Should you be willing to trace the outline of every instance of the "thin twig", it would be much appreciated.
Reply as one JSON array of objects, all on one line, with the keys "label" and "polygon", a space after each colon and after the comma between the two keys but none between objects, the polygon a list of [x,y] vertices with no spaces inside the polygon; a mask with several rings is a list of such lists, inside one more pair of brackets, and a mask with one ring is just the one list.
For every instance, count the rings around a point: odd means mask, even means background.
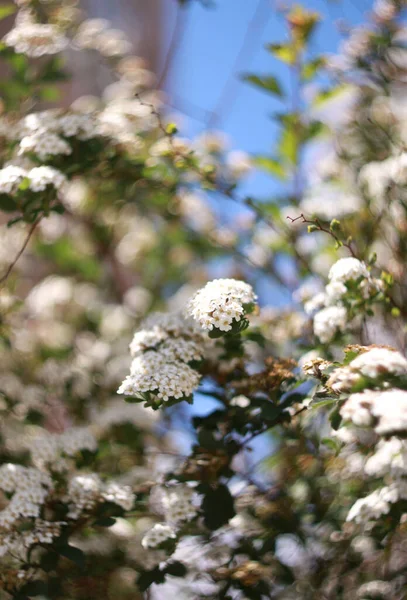
[{"label": "thin twig", "polygon": [[311,225],[315,226],[316,230],[322,232],[326,233],[332,237],[340,248],[342,246],[348,249],[352,257],[356,258],[357,256],[351,244],[350,240],[345,242],[338,237],[332,229],[328,229],[322,225],[318,218],[311,220],[306,218],[302,212],[298,217],[294,218],[287,216],[287,219],[292,223],[294,223],[300,219],[302,219],[302,223]]},{"label": "thin twig", "polygon": [[41,216],[36,218],[36,219],[32,224],[30,228],[27,236],[21,248],[18,252],[15,258],[9,265],[3,276],[0,279],[0,285],[4,284],[8,278],[17,262],[23,253],[27,246],[34,232],[42,217]]}]

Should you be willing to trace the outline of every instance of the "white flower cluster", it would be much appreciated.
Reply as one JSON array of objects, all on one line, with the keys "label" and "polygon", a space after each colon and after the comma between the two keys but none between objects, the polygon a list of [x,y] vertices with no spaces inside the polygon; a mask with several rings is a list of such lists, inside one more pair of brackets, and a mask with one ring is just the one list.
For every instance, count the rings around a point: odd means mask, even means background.
[{"label": "white flower cluster", "polygon": [[185,362],[189,362],[193,360],[202,360],[204,353],[204,348],[205,338],[193,322],[186,320],[180,314],[162,313],[157,312],[150,315],[141,323],[140,328],[135,334],[130,345],[130,352],[133,359],[148,350],[160,350],[165,347],[170,358],[179,359]]},{"label": "white flower cluster", "polygon": [[338,331],[345,331],[347,324],[347,310],[342,306],[329,306],[317,312],[314,317],[314,333],[319,338],[322,343],[328,343]]},{"label": "white flower cluster", "polygon": [[202,360],[204,353],[204,339],[201,333],[189,322],[179,315],[155,313],[141,323],[141,329],[137,331],[130,345],[130,351],[133,358],[130,373],[119,388],[118,393],[133,396],[137,396],[144,393],[150,393],[157,398],[159,402],[189,397],[198,386],[200,378],[199,373],[189,366],[189,362]]},{"label": "white flower cluster", "polygon": [[336,369],[331,375],[328,381],[328,386],[338,393],[351,391],[354,386],[359,383],[365,378],[375,381],[375,385],[377,385],[387,378],[403,378],[407,377],[407,359],[401,355],[398,351],[382,347],[366,347],[366,351],[362,351],[347,366]]},{"label": "white flower cluster", "polygon": [[110,21],[103,19],[96,18],[83,21],[79,27],[73,42],[80,48],[92,49],[97,51],[104,56],[111,57],[121,56],[127,53],[131,50],[131,45],[123,31],[110,28]]},{"label": "white flower cluster", "polygon": [[[359,175],[359,184],[365,189],[367,194],[374,202],[375,208],[380,209],[384,208],[388,191],[395,186],[401,188],[407,184],[407,152],[403,152],[395,156],[391,156],[383,161],[377,161],[369,163],[363,166]],[[398,193],[402,192],[399,188]]]},{"label": "white flower cluster", "polygon": [[407,391],[394,388],[390,390],[380,391],[365,390],[364,392],[351,395],[341,409],[341,414],[344,419],[348,421],[352,421],[356,426],[373,426],[376,433],[380,435],[391,435],[396,433],[407,432]]},{"label": "white flower cluster", "polygon": [[53,155],[68,155],[72,153],[72,147],[66,138],[76,138],[83,141],[99,136],[96,120],[93,115],[79,113],[71,110],[67,112],[59,110],[49,110],[45,111],[29,114],[18,123],[16,129],[16,137],[20,140],[18,151],[19,156],[34,152],[42,161]]},{"label": "white flower cluster", "polygon": [[31,135],[25,137],[21,140],[18,151],[19,156],[29,153],[35,153],[41,160],[45,160],[48,157],[54,155],[67,155],[71,154],[72,150],[70,145],[56,134],[48,131],[36,132]]},{"label": "white flower cluster", "polygon": [[106,501],[116,504],[126,510],[130,510],[134,503],[134,494],[129,486],[123,486],[113,482],[103,483],[97,474],[92,473],[77,475],[71,478],[69,482],[66,500],[69,506],[68,518],[73,519],[79,519],[85,513],[90,511],[99,503]]},{"label": "white flower cluster", "polygon": [[49,186],[53,186],[56,190],[60,190],[66,181],[66,177],[61,172],[54,168],[49,166],[39,166],[41,167],[36,167],[30,170],[27,174],[28,179],[30,180],[29,187],[32,191],[37,192],[44,191]]},{"label": "white flower cluster", "polygon": [[234,180],[239,180],[243,178],[249,174],[253,168],[253,163],[250,157],[246,152],[236,150],[228,153],[226,157],[226,171],[229,176]]},{"label": "white flower cluster", "polygon": [[37,467],[41,469],[48,468],[52,470],[59,471],[65,470],[69,466],[65,457],[73,457],[81,450],[88,450],[94,452],[97,448],[97,442],[91,432],[86,428],[71,428],[60,434],[55,434],[47,433],[30,441],[29,446],[33,463]]},{"label": "white flower cluster", "polygon": [[13,557],[20,556],[22,561],[26,559],[26,551],[32,546],[36,544],[51,544],[55,538],[59,537],[61,533],[61,529],[67,522],[52,522],[39,519],[35,519],[30,529],[21,531],[13,530],[3,531],[0,535],[0,557],[12,552]]},{"label": "white flower cluster", "polygon": [[381,438],[376,446],[374,454],[368,458],[363,469],[368,476],[382,477],[388,474],[395,478],[407,475],[407,440],[393,437],[388,440]]},{"label": "white flower cluster", "polygon": [[0,489],[7,493],[13,494],[9,503],[0,513],[0,527],[9,530],[20,517],[38,517],[42,506],[52,487],[52,482],[49,475],[36,469],[14,464],[5,464],[0,467]]},{"label": "white flower cluster", "polygon": [[92,115],[73,111],[72,109],[65,111],[58,109],[51,109],[49,110],[31,113],[21,119],[17,125],[17,136],[20,138],[36,134],[51,132],[67,138],[76,137],[81,140],[88,140],[95,136],[96,121]]},{"label": "white flower cluster", "polygon": [[24,179],[27,175],[27,172],[23,169],[17,166],[10,165],[0,169],[0,193],[5,194],[12,194],[16,192]]},{"label": "white flower cluster", "polygon": [[374,347],[360,348],[360,352],[348,365],[335,370],[328,379],[327,386],[337,393],[351,392],[355,385],[361,391],[350,395],[340,409],[340,414],[346,424],[351,423],[355,428],[353,435],[352,428],[344,429],[341,438],[345,443],[359,441],[366,446],[373,447],[373,453],[367,458],[361,454],[356,454],[359,471],[364,472],[369,477],[385,477],[388,485],[380,487],[367,497],[357,500],[350,510],[347,519],[363,524],[378,519],[383,515],[388,514],[392,505],[407,498],[407,445],[404,438],[407,432],[407,391],[393,386],[404,385],[407,379],[407,360],[399,352],[388,348]]},{"label": "white flower cluster", "polygon": [[6,46],[14,48],[14,51],[31,57],[36,58],[46,55],[56,54],[63,51],[68,46],[68,40],[51,24],[44,24],[32,22],[31,20],[22,20],[17,26],[4,36],[3,41]]},{"label": "white flower cluster", "polygon": [[196,495],[193,490],[185,485],[181,484],[167,488],[159,487],[152,492],[151,499],[153,505],[156,504],[159,506],[158,510],[164,515],[165,523],[158,523],[144,535],[142,542],[143,547],[148,548],[155,548],[164,542],[177,537],[177,529],[182,523],[190,521],[195,518],[198,512],[196,504]]},{"label": "white flower cluster", "polygon": [[166,521],[174,525],[178,524],[184,521],[190,521],[197,515],[196,496],[195,491],[185,485],[180,484],[169,488],[160,488],[162,509]]},{"label": "white flower cluster", "polygon": [[226,332],[231,330],[234,322],[239,322],[246,314],[246,305],[253,305],[257,298],[251,286],[244,282],[233,279],[217,279],[208,283],[191,298],[187,305],[186,310],[187,314],[193,317],[204,330],[212,331],[214,328]]},{"label": "white flower cluster", "polygon": [[383,599],[390,598],[393,590],[392,582],[378,580],[374,580],[365,583],[361,585],[357,591],[357,598],[363,600],[367,598]]},{"label": "white flower cluster", "polygon": [[170,525],[161,523],[157,523],[145,534],[142,540],[142,546],[146,549],[152,548],[156,548],[163,543],[176,538],[176,532],[174,528]]},{"label": "white flower cluster", "polygon": [[352,257],[346,257],[338,260],[331,268],[329,274],[329,280],[332,282],[341,282],[345,283],[349,281],[355,281],[369,277],[369,272],[365,264],[357,259]]},{"label": "white flower cluster", "polygon": [[388,486],[383,487],[376,490],[366,497],[358,500],[354,504],[348,514],[347,521],[353,520],[357,523],[364,523],[378,519],[383,515],[388,514],[392,505],[402,500],[407,500],[407,481],[400,480],[392,483]]},{"label": "white flower cluster", "polygon": [[132,362],[130,375],[124,380],[118,391],[119,394],[134,396],[149,392],[157,397],[160,402],[169,400],[170,398],[181,399],[184,397],[189,397],[199,384],[200,376],[197,372],[186,364],[180,361],[174,362],[167,362],[166,356],[162,356],[160,352],[149,351],[140,356],[136,357]]},{"label": "white flower cluster", "polygon": [[12,165],[9,165],[0,170],[0,193],[8,194],[12,195],[16,193],[21,183],[26,179],[28,180],[28,189],[34,192],[44,191],[49,186],[54,187],[57,191],[61,189],[66,182],[66,178],[61,172],[54,168],[49,166],[42,166],[33,168],[30,170],[26,170],[20,167]]},{"label": "white flower cluster", "polygon": [[[329,282],[326,286],[324,291],[319,293],[305,303],[305,311],[308,315],[317,311],[313,316],[314,332],[322,343],[328,343],[338,331],[345,331],[349,323],[347,307],[351,306],[356,295],[357,300],[362,299],[366,300],[374,296],[383,289],[381,280],[372,278],[365,264],[352,256],[338,260],[331,268],[329,274]],[[350,290],[349,284],[358,284],[356,289]]]}]

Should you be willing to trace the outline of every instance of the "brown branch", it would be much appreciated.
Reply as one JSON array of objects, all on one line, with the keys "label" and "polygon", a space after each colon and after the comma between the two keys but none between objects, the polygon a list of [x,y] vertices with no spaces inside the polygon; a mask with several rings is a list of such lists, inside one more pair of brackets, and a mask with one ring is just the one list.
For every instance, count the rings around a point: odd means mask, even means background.
[{"label": "brown branch", "polygon": [[21,248],[18,252],[15,258],[9,265],[4,274],[0,279],[0,285],[4,284],[8,278],[12,271],[14,267],[22,255],[28,244],[34,232],[42,217],[40,216],[35,219],[30,228],[27,236]]},{"label": "brown branch", "polygon": [[332,237],[335,241],[339,247],[343,247],[347,248],[353,258],[358,258],[352,246],[350,241],[344,242],[336,235],[334,231],[323,226],[318,218],[311,220],[306,218],[302,212],[298,217],[294,218],[289,216],[285,217],[292,223],[296,223],[300,218],[302,223],[311,225],[315,226],[316,230],[322,232],[326,233]]}]

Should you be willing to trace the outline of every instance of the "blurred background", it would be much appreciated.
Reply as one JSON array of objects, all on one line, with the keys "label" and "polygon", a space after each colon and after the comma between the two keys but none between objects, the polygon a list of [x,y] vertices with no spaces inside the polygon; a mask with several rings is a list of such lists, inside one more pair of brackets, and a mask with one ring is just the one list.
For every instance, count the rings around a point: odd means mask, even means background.
[{"label": "blurred background", "polygon": [[[281,101],[259,91],[241,79],[245,73],[273,73],[288,91],[291,85],[289,72],[281,62],[273,58],[264,48],[267,43],[288,39],[283,13],[290,9],[296,2],[278,0],[183,0],[118,0],[113,3],[108,0],[83,0],[81,4],[88,17],[109,19],[114,27],[124,30],[134,46],[134,53],[146,59],[150,68],[156,75],[159,86],[165,93],[163,98],[168,112],[179,125],[182,136],[193,137],[207,130],[222,130],[228,137],[231,147],[253,154],[264,154],[271,151],[277,132],[277,125],[270,117],[282,108]],[[320,13],[320,23],[311,44],[311,51],[328,55],[337,53],[343,39],[350,29],[365,21],[373,6],[371,0],[307,0],[302,3],[305,8]],[[84,64],[75,64],[76,75],[71,93],[73,99],[83,93],[100,93],[106,85],[106,73],[99,71],[89,55]],[[257,171],[241,186],[242,193],[268,199],[280,191],[279,183],[268,176]],[[307,93],[313,95],[313,83]],[[234,210],[230,203],[224,210]]]}]

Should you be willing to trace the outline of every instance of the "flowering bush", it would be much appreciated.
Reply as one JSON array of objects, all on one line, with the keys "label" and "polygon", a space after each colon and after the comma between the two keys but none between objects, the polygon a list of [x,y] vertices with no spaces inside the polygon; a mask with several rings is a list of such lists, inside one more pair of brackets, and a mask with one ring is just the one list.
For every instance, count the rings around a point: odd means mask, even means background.
[{"label": "flowering bush", "polygon": [[[404,3],[400,0],[377,0],[367,24],[350,32],[337,57],[315,56],[311,39],[320,17],[298,6],[285,13],[289,36],[266,49],[291,72],[298,97],[278,118],[280,133],[272,156],[250,156],[229,148],[221,132],[208,132],[193,140],[179,136],[177,125],[168,121],[163,93],[154,89],[155,77],[142,59],[132,55],[132,42],[103,19],[86,19],[73,2],[18,0],[12,28],[3,36],[0,55],[8,80],[1,85],[0,252],[0,599],[169,598],[279,599],[404,598],[406,584],[407,470],[406,248],[407,210],[405,75],[407,54]],[[81,95],[70,107],[58,108],[61,86],[70,78],[69,57],[92,53],[109,73],[109,83],[100,97]],[[238,184],[256,166],[281,180],[281,197],[270,202],[243,197]],[[288,95],[277,77],[247,73],[244,80],[281,100]],[[219,219],[215,206],[226,197],[236,208],[228,219]],[[279,310],[270,290],[280,289],[291,299]],[[338,124],[329,118],[338,99],[346,106]],[[310,170],[307,162],[318,144],[325,150]],[[0,8],[3,18],[14,11],[9,5]],[[312,82],[314,98],[303,89]]]}]

